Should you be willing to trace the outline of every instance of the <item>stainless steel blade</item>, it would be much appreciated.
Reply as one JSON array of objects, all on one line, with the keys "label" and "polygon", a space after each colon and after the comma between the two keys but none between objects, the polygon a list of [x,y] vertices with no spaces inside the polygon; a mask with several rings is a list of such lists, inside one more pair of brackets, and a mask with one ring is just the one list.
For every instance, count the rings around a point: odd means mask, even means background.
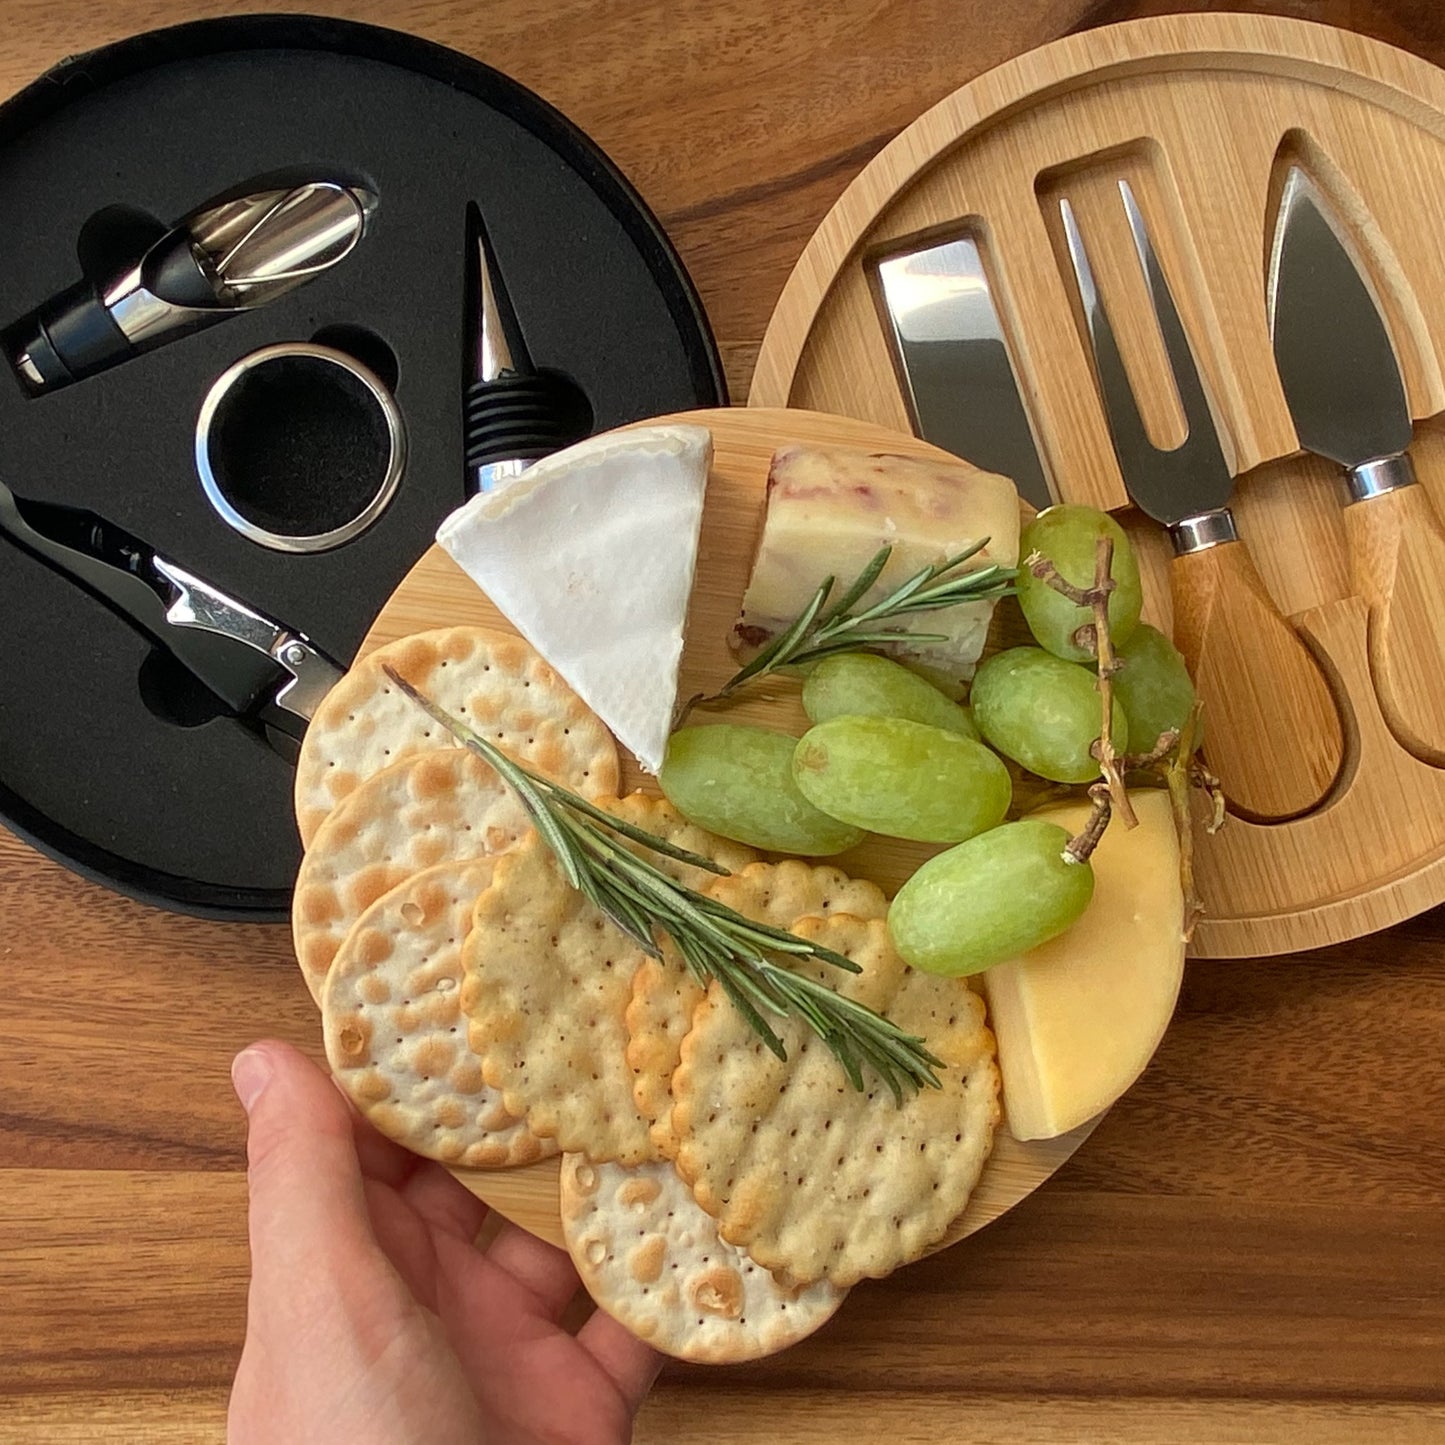
[{"label": "stainless steel blade", "polygon": [[921,437],[986,469],[1007,475],[1034,507],[1048,507],[1054,500],[1031,428],[977,244],[965,237],[885,260],[877,267],[915,427]]},{"label": "stainless steel blade", "polygon": [[1060,212],[1070,258],[1085,313],[1100,392],[1124,483],[1132,499],[1152,518],[1172,526],[1225,509],[1233,484],[1184,327],[1128,181],[1120,180],[1119,187],[1138,258],[1146,280],[1187,427],[1185,439],[1171,451],[1157,447],[1147,433],[1072,207],[1066,197],[1060,199]]},{"label": "stainless steel blade", "polygon": [[1302,446],[1347,468],[1403,452],[1412,440],[1412,421],[1398,360],[1373,290],[1328,202],[1297,164],[1289,169],[1275,220],[1266,289],[1269,320],[1277,369]]}]

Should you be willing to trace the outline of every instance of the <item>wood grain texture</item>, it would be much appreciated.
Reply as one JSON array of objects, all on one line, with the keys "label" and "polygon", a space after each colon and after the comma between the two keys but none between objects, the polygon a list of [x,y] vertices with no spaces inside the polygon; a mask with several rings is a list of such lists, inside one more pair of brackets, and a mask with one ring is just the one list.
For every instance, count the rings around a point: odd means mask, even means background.
[{"label": "wood grain texture", "polygon": [[[1377,729],[1376,673],[1358,667],[1349,612],[1360,591],[1350,567],[1339,477],[1303,458],[1274,367],[1263,288],[1272,198],[1290,164],[1302,164],[1349,219],[1375,275],[1416,419],[1422,494],[1445,504],[1439,417],[1445,405],[1445,295],[1435,240],[1445,220],[1445,72],[1355,34],[1273,17],[1203,14],[1159,17],[1068,37],[988,72],[927,111],[858,175],[814,235],[785,287],[761,349],[749,402],[811,406],[903,426],[908,418],[873,274],[874,262],[964,231],[978,240],[1045,464],[1060,497],[1119,510],[1140,555],[1149,620],[1175,632],[1194,665],[1207,720],[1206,750],[1235,807],[1234,825],[1197,843],[1205,911],[1192,950],[1205,958],[1289,952],[1363,933],[1445,901],[1444,834],[1398,804],[1422,786],[1422,769],[1402,727]],[[1246,544],[1173,563],[1161,529],[1129,504],[1100,398],[1058,208],[1063,196],[1073,205],[1149,439],[1165,451],[1183,440],[1185,423],[1117,187],[1121,177],[1131,183],[1183,320],[1236,486],[1231,502]],[[1445,679],[1421,666],[1411,691],[1445,713]],[[1405,574],[1401,606],[1430,607]]]},{"label": "wood grain texture", "polygon": [[[1445,1032],[1445,917],[1437,911],[1373,936],[1260,969],[1248,960],[1190,966],[1174,1024],[1150,1070],[1050,1184],[993,1229],[879,1287],[861,1287],[825,1331],[764,1369],[666,1369],[637,1426],[643,1445],[841,1438],[976,1442],[1412,1445],[1444,1436],[1445,1106],[1438,1045]],[[226,1395],[240,1345],[246,1272],[242,1124],[226,1078],[232,1052],[267,1033],[321,1054],[318,1028],[284,929],[213,925],[159,914],[84,883],[0,832],[0,1321],[0,1440],[6,1445],[222,1442]],[[411,29],[474,54],[533,86],[593,134],[646,194],[679,245],[711,314],[738,398],[789,269],[844,186],[893,134],[976,73],[1076,26],[1178,7],[1167,0],[896,1],[892,4],[735,0],[681,7],[658,0],[311,0],[306,8]],[[1,0],[0,89],[12,89],[58,58],[126,32],[235,9],[230,0]],[[1326,463],[1296,459],[1262,465],[1240,488],[1242,526],[1293,490],[1288,534],[1322,559],[1313,595],[1287,601],[1302,610],[1339,600],[1349,589],[1336,475]],[[1356,27],[1445,63],[1445,13],[1427,0],[1265,0],[1253,7]],[[145,1240],[146,1272],[126,1265],[127,1236]],[[295,9],[294,0],[250,0],[249,9]]]},{"label": "wood grain texture", "polygon": [[1354,588],[1370,610],[1369,654],[1371,676],[1382,711],[1394,737],[1416,757],[1438,765],[1445,764],[1445,697],[1439,683],[1445,676],[1445,529],[1428,494],[1415,484],[1346,507],[1342,516],[1351,556]]},{"label": "wood grain texture", "polygon": [[1171,565],[1174,640],[1184,657],[1208,712],[1205,756],[1236,812],[1272,822],[1306,813],[1323,801],[1344,764],[1344,741],[1339,712],[1321,668],[1291,625],[1278,613],[1242,540],[1179,556]]},{"label": "wood grain texture", "polygon": [[[740,608],[760,527],[772,454],[781,446],[798,443],[823,448],[854,448],[950,461],[947,455],[911,436],[840,416],[752,407],[697,411],[661,421],[693,420],[711,429],[713,452],[678,690],[680,698],[717,692],[737,668],[725,642]],[[437,546],[424,555],[382,609],[362,645],[362,654],[408,635],[444,625],[476,625],[514,630],[501,612]],[[997,1218],[1049,1178],[1085,1141],[1095,1125],[1092,1121],[1055,1140],[1017,1141],[1003,1129],[970,1201],[939,1247],[957,1242]],[[563,1243],[557,1202],[558,1158],[518,1168],[492,1171],[455,1171],[469,1189],[518,1223],[554,1243]],[[796,680],[777,678],[724,709],[697,708],[691,721],[748,721],[800,733],[808,726]],[[829,860],[853,876],[874,880],[890,894],[926,859],[943,848],[872,836],[856,848]],[[660,796],[657,784],[623,753],[623,791],[639,788]]]}]

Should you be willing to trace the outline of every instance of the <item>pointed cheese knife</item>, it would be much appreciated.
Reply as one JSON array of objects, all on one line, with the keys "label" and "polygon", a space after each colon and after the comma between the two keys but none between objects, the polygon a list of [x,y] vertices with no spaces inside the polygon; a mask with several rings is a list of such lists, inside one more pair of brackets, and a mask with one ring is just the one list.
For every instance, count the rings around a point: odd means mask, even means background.
[{"label": "pointed cheese knife", "polygon": [[1321,669],[1293,627],[1280,615],[1237,531],[1228,503],[1233,484],[1185,330],[1130,186],[1122,179],[1118,185],[1137,254],[1147,283],[1188,430],[1185,440],[1169,452],[1154,446],[1147,433],[1069,200],[1059,201],[1066,241],[1085,313],[1102,398],[1123,480],[1132,500],[1151,517],[1164,524],[1175,554],[1171,568],[1175,642],[1183,653],[1204,704],[1206,727],[1205,753],[1236,810],[1263,819],[1286,819],[1321,803],[1341,768],[1345,746],[1340,718]]},{"label": "pointed cheese knife", "polygon": [[1407,450],[1412,438],[1412,419],[1399,364],[1375,296],[1332,207],[1297,164],[1287,174],[1275,222],[1267,282],[1268,311],[1276,365],[1301,445],[1343,468],[1349,496],[1343,512],[1354,590],[1370,606],[1369,655],[1374,688],[1391,731],[1407,750],[1435,764],[1445,764],[1445,528],[1415,473]]}]

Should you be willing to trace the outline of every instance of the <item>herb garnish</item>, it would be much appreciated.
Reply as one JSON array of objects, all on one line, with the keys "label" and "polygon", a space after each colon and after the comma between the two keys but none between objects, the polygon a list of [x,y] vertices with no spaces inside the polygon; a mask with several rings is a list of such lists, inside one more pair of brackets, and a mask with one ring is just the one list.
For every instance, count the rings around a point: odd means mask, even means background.
[{"label": "herb garnish", "polygon": [[785,667],[803,666],[833,655],[891,643],[947,641],[944,635],[880,626],[893,619],[967,602],[990,600],[1009,594],[1015,571],[995,564],[950,577],[945,576],[989,545],[987,536],[961,553],[920,570],[872,605],[857,613],[851,611],[878,580],[891,555],[892,545],[882,547],[837,601],[827,606],[837,579],[826,577],[803,612],[730,679],[717,693],[692,699],[686,707],[725,700],[749,682]]},{"label": "herb garnish", "polygon": [[816,959],[856,974],[860,966],[845,956],[779,928],[753,922],[728,907],[673,880],[658,867],[620,844],[612,834],[622,835],[652,852],[719,874],[727,871],[711,860],[682,849],[612,815],[512,760],[492,743],[430,701],[388,665],[386,677],[465,746],[483,758],[513,790],[544,841],[557,859],[566,879],[652,958],[663,958],[655,934],[667,935],[702,984],[714,978],[775,1056],[786,1060],[785,1045],[763,1015],[798,1015],[838,1059],[854,1089],[864,1090],[863,1067],[871,1069],[901,1102],[905,1088],[941,1087],[933,1069],[944,1066],[920,1038],[907,1033],[878,1013],[815,980],[792,972],[769,955]]}]

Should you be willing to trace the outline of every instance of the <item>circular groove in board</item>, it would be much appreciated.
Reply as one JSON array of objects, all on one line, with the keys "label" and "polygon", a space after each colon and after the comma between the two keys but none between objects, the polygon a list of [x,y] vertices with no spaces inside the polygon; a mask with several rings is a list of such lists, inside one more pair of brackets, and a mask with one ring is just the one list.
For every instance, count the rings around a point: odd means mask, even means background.
[{"label": "circular groove in board", "polygon": [[[1445,223],[1445,72],[1395,48],[1327,26],[1268,16],[1206,14],[1149,18],[1072,35],[978,77],[923,114],[860,172],[812,237],[785,287],[760,350],[749,405],[822,408],[905,430],[911,424],[872,274],[873,260],[975,232],[1048,464],[1066,499],[1117,509],[1139,552],[1149,621],[1171,630],[1170,553],[1161,529],[1128,507],[1086,348],[1058,220],[1058,198],[1074,203],[1126,360],[1151,432],[1178,440],[1178,411],[1117,192],[1125,177],[1139,198],[1220,424],[1223,449],[1237,477],[1231,504],[1267,592],[1318,660],[1344,722],[1346,755],[1339,782],[1320,807],[1282,823],[1233,819],[1215,839],[1198,834],[1197,877],[1207,910],[1190,947],[1193,957],[1249,957],[1296,952],[1371,933],[1445,901],[1445,772],[1411,755],[1393,736],[1374,692],[1370,616],[1352,581],[1342,481],[1333,465],[1297,453],[1297,436],[1273,365],[1264,296],[1266,238],[1283,168],[1300,161],[1349,219],[1378,289],[1417,425],[1411,456],[1438,513],[1445,508],[1445,272],[1432,239]],[[1430,702],[1445,740],[1445,681]],[[1428,579],[1434,606],[1445,606],[1445,576]],[[1269,704],[1270,669],[1260,666],[1262,702]],[[1247,677],[1257,649],[1227,673]]]},{"label": "circular groove in board", "polygon": [[[655,420],[703,424],[713,432],[714,450],[679,693],[681,697],[720,686],[735,667],[725,642],[746,582],[761,521],[764,490],[772,451],[789,442],[864,449],[934,458],[946,455],[924,442],[872,424],[811,412],[727,408],[680,414]],[[435,545],[422,557],[379,614],[361,647],[363,654],[400,637],[442,625],[510,626],[485,596]],[[1092,1120],[1055,1140],[1019,1142],[999,1126],[992,1154],[965,1211],[938,1247],[957,1241],[1007,1211],[1049,1178],[1081,1145],[1099,1121]],[[557,1203],[559,1161],[553,1159],[520,1168],[500,1171],[454,1171],[472,1191],[509,1218],[553,1243],[562,1244]],[[899,881],[932,849],[893,840],[874,839],[830,862],[861,876]],[[795,683],[765,684],[728,711],[731,717],[802,731],[806,724]],[[629,757],[624,757],[623,789],[658,790]]]}]

